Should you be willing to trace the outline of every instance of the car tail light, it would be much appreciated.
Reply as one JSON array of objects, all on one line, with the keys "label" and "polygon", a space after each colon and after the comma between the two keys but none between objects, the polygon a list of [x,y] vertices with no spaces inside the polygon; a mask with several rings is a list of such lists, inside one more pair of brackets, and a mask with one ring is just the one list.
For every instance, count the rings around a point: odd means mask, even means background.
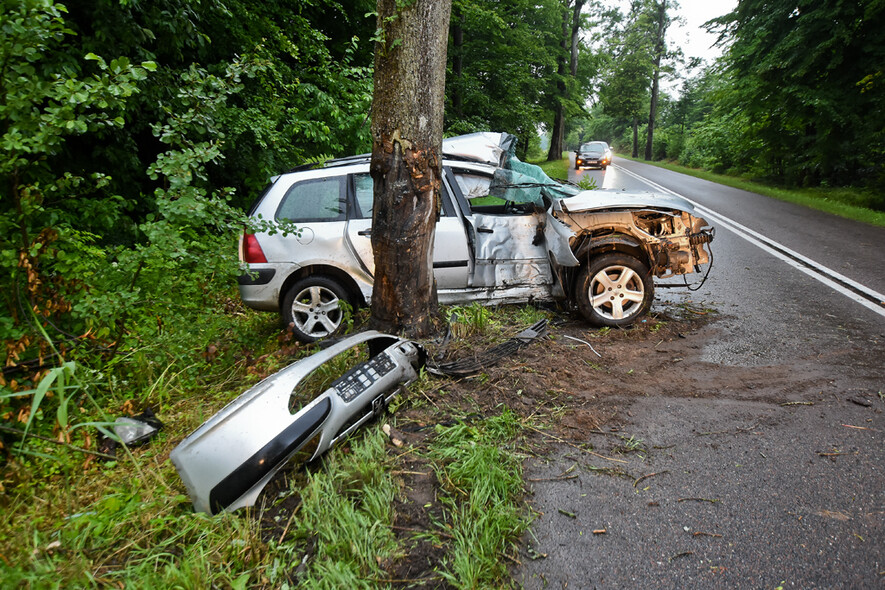
[{"label": "car tail light", "polygon": [[257,239],[254,234],[244,233],[242,245],[243,261],[247,263],[266,263],[267,261],[266,257]]}]

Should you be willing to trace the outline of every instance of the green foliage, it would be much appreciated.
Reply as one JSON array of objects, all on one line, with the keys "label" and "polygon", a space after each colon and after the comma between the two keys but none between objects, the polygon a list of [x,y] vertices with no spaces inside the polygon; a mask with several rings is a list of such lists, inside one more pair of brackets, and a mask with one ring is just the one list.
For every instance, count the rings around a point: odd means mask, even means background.
[{"label": "green foliage", "polygon": [[503,3],[492,0],[454,1],[452,11],[452,31],[459,33],[448,45],[450,67],[447,73],[445,127],[447,135],[485,131],[507,131],[521,138],[520,153],[528,147],[527,138],[535,135],[539,124],[549,119],[550,95],[556,88],[549,77],[555,73],[561,30],[558,2],[554,0],[535,2],[524,0]]},{"label": "green foliage", "polygon": [[[0,178],[5,196],[0,205],[0,272],[4,286],[0,337],[6,344],[5,365],[13,365],[25,354],[50,355],[49,342],[30,325],[32,312],[53,334],[86,332],[82,321],[64,322],[63,317],[70,317],[75,300],[85,293],[92,277],[105,263],[103,251],[96,246],[98,230],[113,228],[119,220],[122,201],[114,195],[99,203],[87,197],[107,184],[107,176],[99,172],[79,175],[47,165],[47,161],[61,151],[67,138],[123,126],[119,114],[137,91],[136,84],[156,68],[150,61],[134,67],[127,58],[117,58],[108,63],[97,55],[69,56],[58,51],[65,37],[71,33],[63,21],[64,7],[47,2],[29,1],[5,5],[0,50],[2,69],[0,112],[4,130],[1,142],[6,156],[0,164]],[[99,72],[90,76],[77,76],[75,63],[93,62]]]},{"label": "green foliage", "polygon": [[[320,153],[350,152],[367,145],[366,114],[371,97],[370,54],[353,38],[331,40],[321,29],[336,33],[343,22],[362,23],[364,11],[353,17],[350,9],[368,2],[340,3],[329,1],[214,4],[175,0],[142,3],[84,0],[71,11],[45,0],[4,4],[0,48],[3,98],[0,102],[5,158],[0,165],[4,194],[0,207],[0,272],[4,279],[0,325],[6,369],[0,383],[7,393],[36,388],[54,366],[71,360],[100,376],[99,398],[121,404],[127,397],[167,404],[181,383],[196,379],[197,353],[210,343],[220,324],[206,312],[230,293],[237,270],[235,239],[243,224],[243,212],[235,206],[294,160]],[[0,418],[46,431],[63,426],[45,418],[61,407],[83,411],[82,398],[44,397],[32,412],[26,396],[8,395],[0,398]],[[326,23],[329,9],[343,18]],[[108,58],[108,52],[133,56]]]},{"label": "green foliage", "polygon": [[730,42],[723,62],[731,76],[730,87],[719,112],[727,116],[740,108],[746,119],[740,129],[742,142],[734,144],[736,149],[745,149],[755,142],[753,164],[792,184],[809,185],[865,182],[885,186],[885,124],[882,117],[870,117],[870,113],[881,113],[885,105],[882,65],[885,61],[885,6],[872,0],[853,2],[834,0],[819,2],[766,2],[759,0],[744,0],[730,13],[716,20],[715,26]]}]

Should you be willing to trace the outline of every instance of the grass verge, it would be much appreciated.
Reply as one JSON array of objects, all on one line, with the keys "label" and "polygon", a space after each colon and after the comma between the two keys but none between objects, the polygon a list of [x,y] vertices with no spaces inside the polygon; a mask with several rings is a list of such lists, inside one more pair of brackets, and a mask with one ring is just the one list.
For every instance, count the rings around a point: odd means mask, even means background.
[{"label": "grass verge", "polygon": [[[371,424],[311,466],[293,465],[267,487],[255,508],[212,516],[196,514],[167,455],[182,438],[230,400],[259,380],[315,349],[289,343],[275,328],[275,318],[238,309],[228,317],[226,339],[215,343],[230,355],[222,369],[222,356],[194,361],[205,375],[214,364],[212,383],[169,377],[178,373],[171,369],[158,374],[138,399],[128,398],[126,403],[154,405],[166,426],[156,439],[113,462],[89,461],[72,449],[46,447],[44,455],[7,459],[3,479],[7,487],[0,496],[0,574],[4,587],[39,588],[84,588],[100,586],[127,588],[385,588],[395,583],[392,574],[414,548],[415,534],[397,534],[398,506],[427,514],[427,526],[416,535],[432,539],[441,557],[423,570],[421,586],[466,588],[512,586],[505,564],[528,521],[522,499],[521,456],[515,451],[520,437],[519,419],[507,410],[480,419],[459,407],[447,407],[439,395],[432,406],[425,403],[442,386],[426,376],[412,387],[412,394],[400,396],[391,424],[408,423],[399,413],[408,411],[435,426],[424,441],[404,451],[393,446],[378,423]],[[456,331],[483,343],[508,336],[514,326],[535,321],[539,312],[530,308],[508,308],[504,313],[475,305],[459,308]],[[433,501],[415,507],[404,479],[416,457],[432,475]]]}]

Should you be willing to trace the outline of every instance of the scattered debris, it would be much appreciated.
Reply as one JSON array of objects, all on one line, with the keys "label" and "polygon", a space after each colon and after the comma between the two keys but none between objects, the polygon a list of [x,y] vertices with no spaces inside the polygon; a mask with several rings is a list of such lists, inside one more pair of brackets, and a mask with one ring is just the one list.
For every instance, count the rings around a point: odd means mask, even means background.
[{"label": "scattered debris", "polygon": [[788,402],[782,403],[779,405],[785,407],[790,406],[813,406],[815,402],[806,402],[796,401],[794,402]]},{"label": "scattered debris", "polygon": [[720,534],[710,533],[701,531],[693,532],[693,536],[707,536],[711,537],[720,538],[723,536]]},{"label": "scattered debris", "polygon": [[588,346],[592,352],[601,358],[603,356],[598,352],[596,351],[590,343],[584,340],[574,337],[567,335],[562,335],[562,337],[568,339],[576,341],[584,344]]},{"label": "scattered debris", "polygon": [[428,363],[427,369],[431,374],[458,378],[470,376],[495,365],[502,360],[547,334],[547,320],[544,319],[517,334],[509,340],[486,351],[472,358],[466,358],[434,366]]},{"label": "scattered debris", "polygon": [[115,421],[113,428],[114,432],[123,444],[130,447],[138,446],[145,443],[156,435],[163,426],[163,424],[155,415],[151,408],[149,408],[140,414],[130,417],[118,417]]},{"label": "scattered debris", "polygon": [[653,473],[642,476],[638,478],[634,481],[633,485],[634,489],[640,482],[644,480],[655,476],[670,473],[666,469],[665,471]]},{"label": "scattered debris", "polygon": [[526,424],[526,428],[527,428],[563,444],[565,444],[583,452],[609,461],[627,464],[629,462],[622,460],[613,458],[602,455],[573,444],[558,437],[542,431]]},{"label": "scattered debris", "polygon": [[603,528],[599,529],[595,529],[591,532],[595,535],[605,534],[607,533],[607,529],[606,528]]},{"label": "scattered debris", "polygon": [[814,513],[821,517],[831,518],[842,522],[846,522],[852,519],[846,513],[839,511],[821,510]]},{"label": "scattered debris", "polygon": [[848,397],[847,401],[863,407],[871,407],[872,403],[866,400],[854,397]]},{"label": "scattered debris", "polygon": [[402,436],[400,432],[392,428],[389,424],[385,423],[382,427],[382,430],[384,433],[390,440],[393,445],[397,447],[401,447],[405,444]]},{"label": "scattered debris", "polygon": [[694,554],[694,552],[690,551],[685,551],[687,552],[682,552],[674,555],[667,560],[671,562],[674,560],[683,557],[689,556]]},{"label": "scattered debris", "polygon": [[560,508],[558,511],[561,514],[573,519],[576,519],[576,514],[565,510]]},{"label": "scattered debris", "polygon": [[561,476],[550,478],[529,478],[525,481],[532,482],[543,482],[560,481],[573,479],[577,479],[579,475],[569,475],[567,476]]},{"label": "scattered debris", "polygon": [[681,498],[677,499],[677,502],[692,501],[715,503],[721,502],[719,499],[711,499],[695,497],[690,497],[686,498]]}]

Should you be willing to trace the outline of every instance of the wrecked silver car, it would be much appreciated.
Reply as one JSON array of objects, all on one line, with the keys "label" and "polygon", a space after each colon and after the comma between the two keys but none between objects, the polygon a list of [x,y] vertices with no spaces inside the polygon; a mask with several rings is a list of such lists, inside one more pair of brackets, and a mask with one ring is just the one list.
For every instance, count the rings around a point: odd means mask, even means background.
[{"label": "wrecked silver car", "polygon": [[416,343],[378,332],[365,332],[345,339],[311,356],[300,360],[258,383],[222,409],[181,442],[169,455],[184,484],[196,511],[212,513],[253,505],[261,491],[278,471],[289,461],[297,456],[309,461],[315,459],[364,423],[382,412],[400,388],[415,380],[425,361],[425,351]]},{"label": "wrecked silver car", "polygon": [[[647,313],[654,296],[654,280],[696,272],[711,262],[709,247],[714,231],[683,198],[662,195],[603,190],[584,191],[548,178],[539,167],[523,163],[513,155],[515,137],[502,133],[479,133],[443,140],[441,215],[436,226],[433,267],[441,304],[461,304],[475,301],[488,304],[562,300],[571,302],[592,325],[625,326]],[[254,309],[278,312],[299,340],[310,342],[334,334],[341,326],[344,314],[340,301],[361,307],[371,299],[374,269],[371,243],[373,192],[369,154],[304,166],[275,178],[249,211],[252,218],[287,227],[287,232],[273,227],[243,234],[238,253],[247,270],[238,280],[242,300]]]}]

